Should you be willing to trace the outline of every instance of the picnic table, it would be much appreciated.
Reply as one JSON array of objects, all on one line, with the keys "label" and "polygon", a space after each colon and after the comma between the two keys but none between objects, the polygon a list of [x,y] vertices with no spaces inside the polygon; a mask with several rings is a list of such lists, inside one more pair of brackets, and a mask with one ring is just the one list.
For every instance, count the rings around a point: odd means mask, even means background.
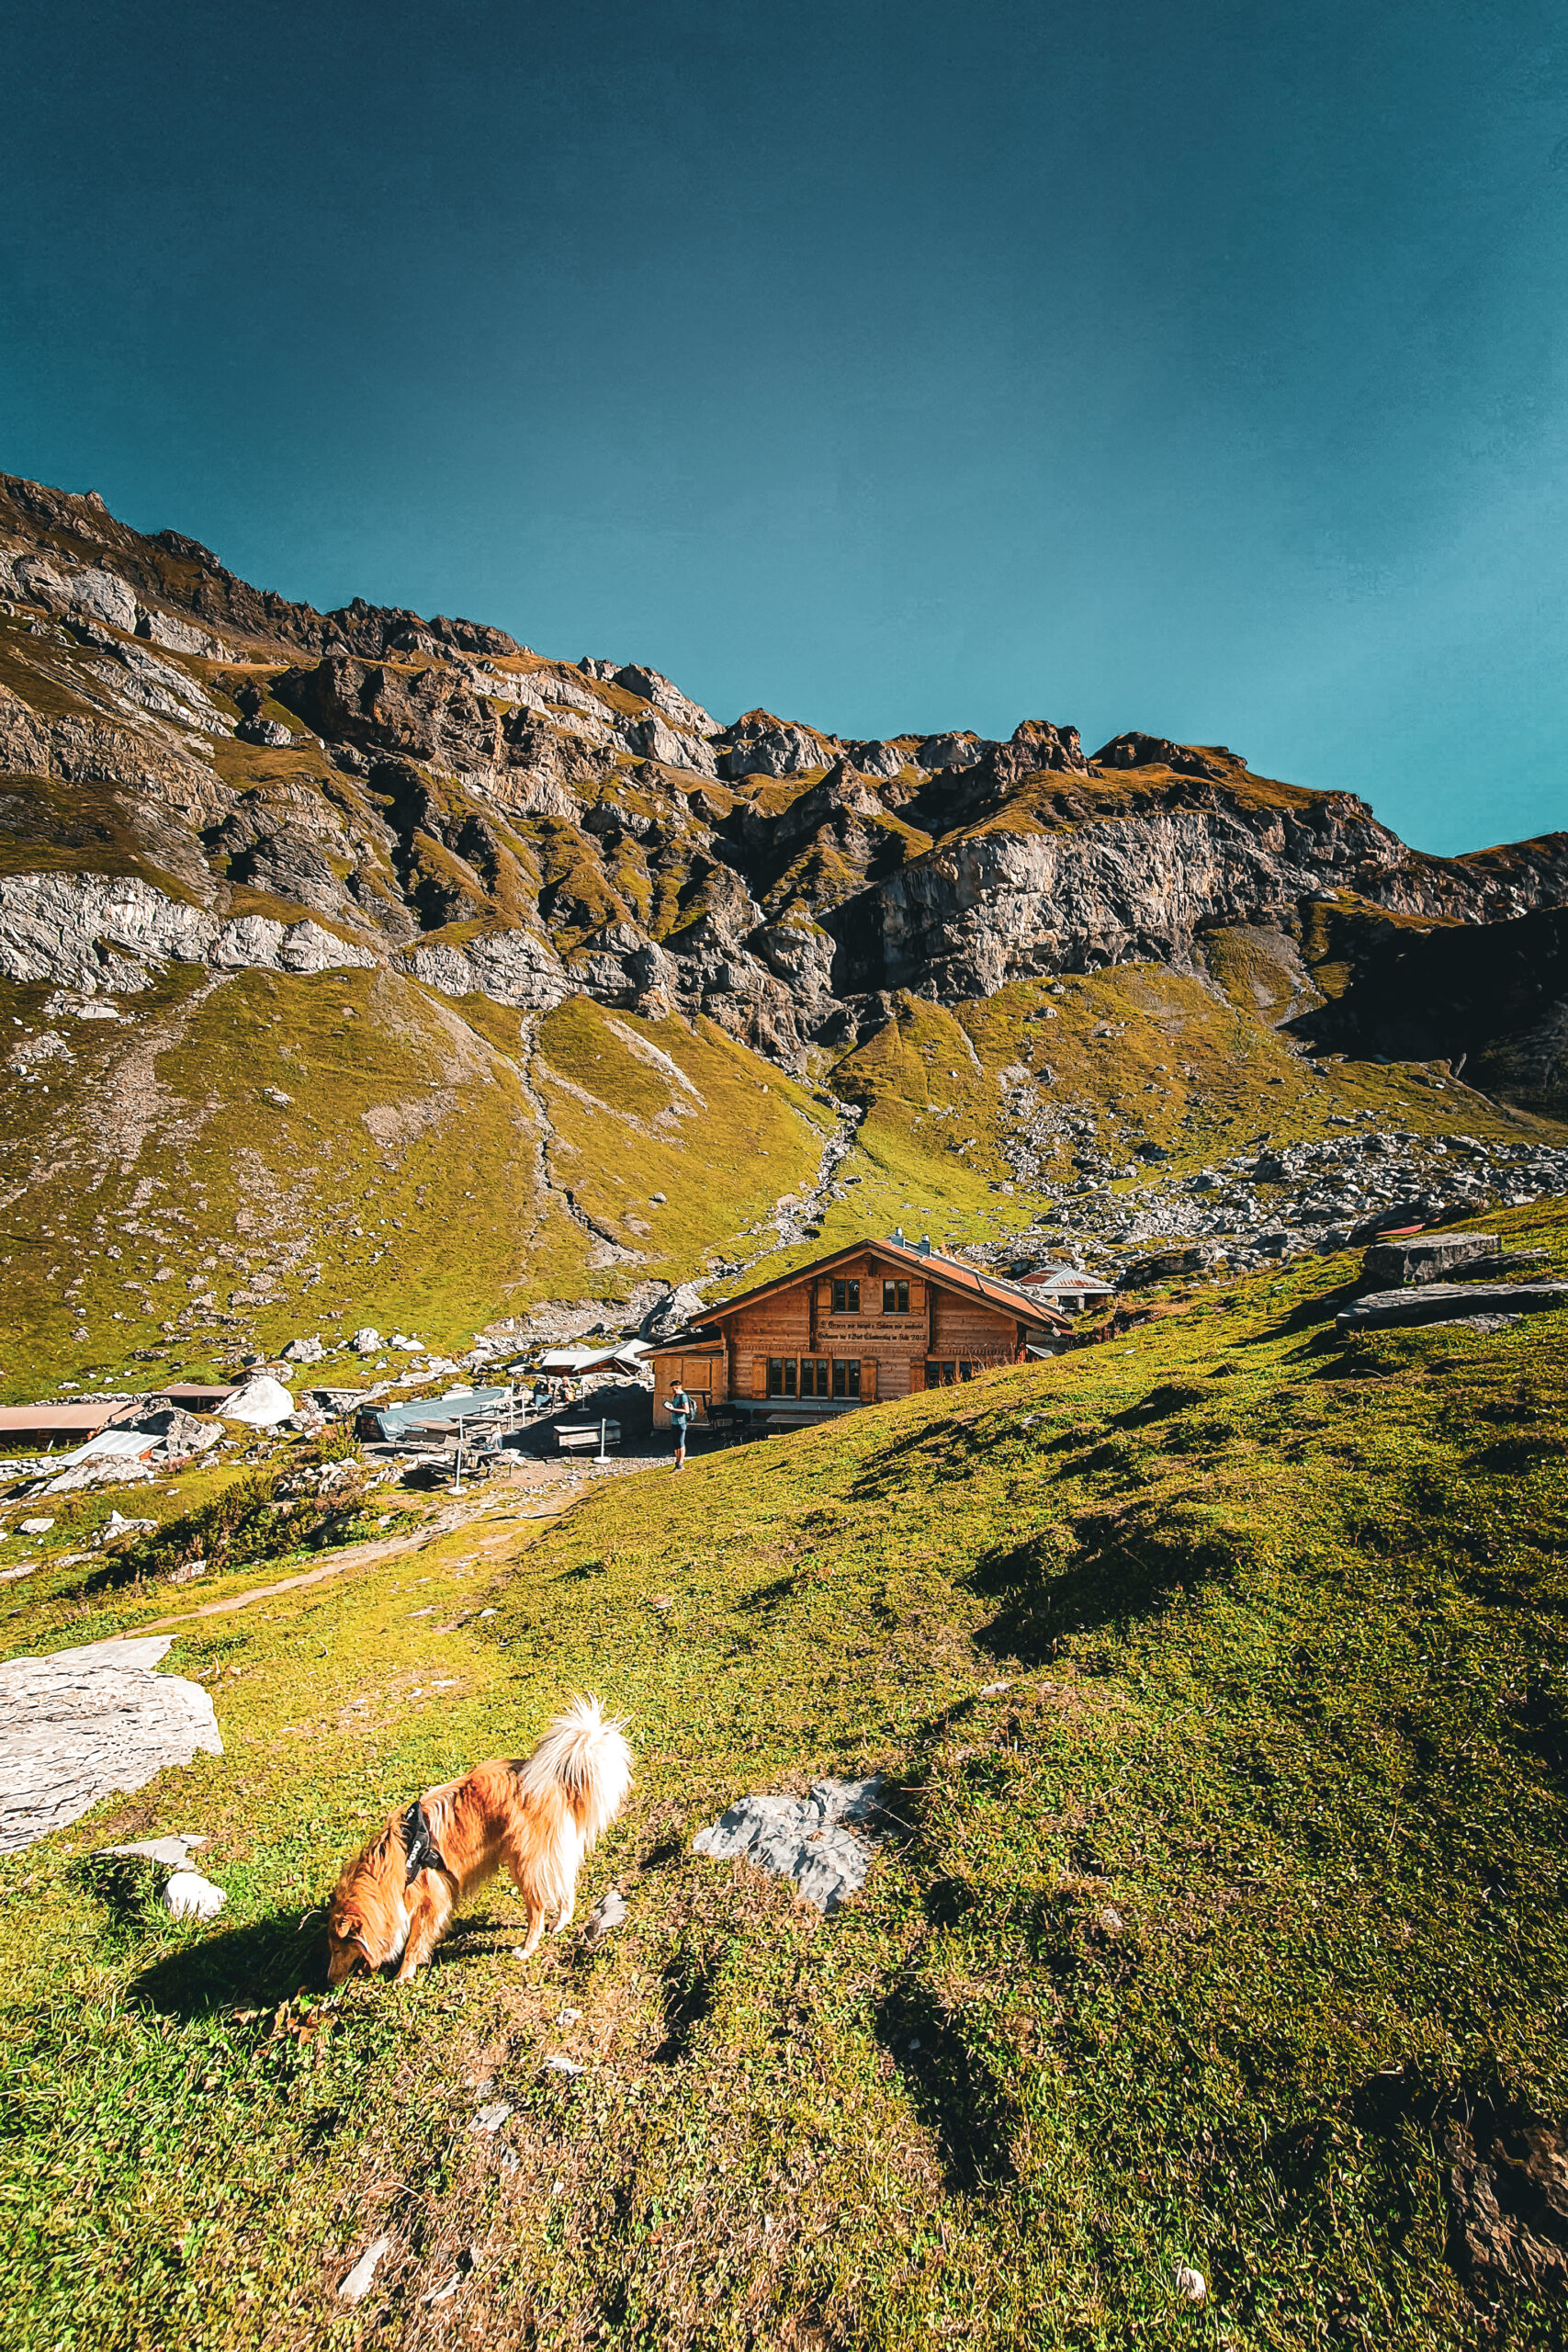
[{"label": "picnic table", "polygon": [[591,1421],[556,1423],[555,1430],[558,1452],[572,1453],[597,1451],[621,1445],[622,1428],[618,1420],[606,1419]]}]

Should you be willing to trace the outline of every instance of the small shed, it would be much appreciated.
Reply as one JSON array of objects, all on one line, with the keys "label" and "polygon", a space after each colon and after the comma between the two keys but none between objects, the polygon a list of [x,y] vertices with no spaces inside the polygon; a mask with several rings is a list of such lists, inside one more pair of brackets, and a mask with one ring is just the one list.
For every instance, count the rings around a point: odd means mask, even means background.
[{"label": "small shed", "polygon": [[1115,1286],[1078,1268],[1062,1265],[1042,1265],[1020,1273],[1015,1277],[1021,1287],[1041,1295],[1066,1313],[1078,1313],[1100,1301],[1115,1295]]}]

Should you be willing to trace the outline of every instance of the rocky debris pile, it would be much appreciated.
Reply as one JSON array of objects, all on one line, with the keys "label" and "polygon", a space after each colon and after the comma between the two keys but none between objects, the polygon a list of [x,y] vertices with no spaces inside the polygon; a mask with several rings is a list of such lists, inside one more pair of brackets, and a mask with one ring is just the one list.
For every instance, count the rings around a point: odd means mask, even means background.
[{"label": "rocky debris pile", "polygon": [[883,1803],[886,1782],[875,1776],[858,1781],[818,1781],[806,1798],[750,1794],[728,1807],[717,1822],[694,1837],[693,1852],[716,1859],[742,1858],[773,1875],[793,1879],[801,1897],[827,1914],[863,1886],[877,1840],[891,1823]]},{"label": "rocky debris pile", "polygon": [[197,1753],[222,1754],[211,1697],[195,1682],[152,1671],[173,1643],[167,1634],[97,1644],[39,1657],[19,1657],[0,1665],[0,1852],[17,1852],[74,1820],[110,1792],[136,1791],[168,1766],[188,1764]]},{"label": "rocky debris pile", "polygon": [[[1356,1247],[1399,1225],[1429,1225],[1472,1216],[1480,1211],[1568,1195],[1568,1149],[1542,1141],[1498,1143],[1471,1136],[1423,1136],[1412,1131],[1366,1129],[1313,1143],[1256,1149],[1178,1178],[1143,1171],[1138,1190],[1115,1194],[1092,1182],[1066,1191],[1036,1227],[1043,1247],[1098,1250],[1125,1261],[1124,1283],[1154,1283],[1222,1262],[1234,1272],[1306,1253]],[[1017,1240],[983,1252],[996,1263],[1019,1247]]]}]

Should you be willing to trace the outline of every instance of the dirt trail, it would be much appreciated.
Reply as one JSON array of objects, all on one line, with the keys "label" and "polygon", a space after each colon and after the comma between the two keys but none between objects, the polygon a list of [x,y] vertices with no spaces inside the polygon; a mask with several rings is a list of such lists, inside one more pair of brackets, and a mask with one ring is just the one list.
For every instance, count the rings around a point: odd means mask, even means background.
[{"label": "dirt trail", "polygon": [[491,1505],[471,1514],[445,1514],[434,1525],[423,1524],[405,1536],[352,1546],[319,1566],[255,1588],[251,1590],[137,1625],[112,1639],[133,1640],[190,1622],[242,1610],[265,1599],[321,1583],[345,1572],[421,1551],[433,1543],[465,1529],[477,1535],[481,1554],[492,1554],[504,1548],[520,1524],[539,1524],[561,1515],[579,1497],[570,1493],[537,1510],[508,1514],[503,1522],[481,1532],[481,1524]]}]

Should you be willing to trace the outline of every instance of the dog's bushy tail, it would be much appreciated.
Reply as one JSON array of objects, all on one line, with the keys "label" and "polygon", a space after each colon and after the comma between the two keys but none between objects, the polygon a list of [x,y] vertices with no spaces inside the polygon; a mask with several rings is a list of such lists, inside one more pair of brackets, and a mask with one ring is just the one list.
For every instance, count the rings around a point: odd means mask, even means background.
[{"label": "dog's bushy tail", "polygon": [[604,1720],[601,1702],[594,1696],[578,1696],[552,1721],[519,1773],[522,1789],[525,1795],[538,1795],[553,1786],[563,1793],[578,1816],[587,1846],[591,1846],[620,1809],[631,1784],[633,1759],[619,1720]]}]

